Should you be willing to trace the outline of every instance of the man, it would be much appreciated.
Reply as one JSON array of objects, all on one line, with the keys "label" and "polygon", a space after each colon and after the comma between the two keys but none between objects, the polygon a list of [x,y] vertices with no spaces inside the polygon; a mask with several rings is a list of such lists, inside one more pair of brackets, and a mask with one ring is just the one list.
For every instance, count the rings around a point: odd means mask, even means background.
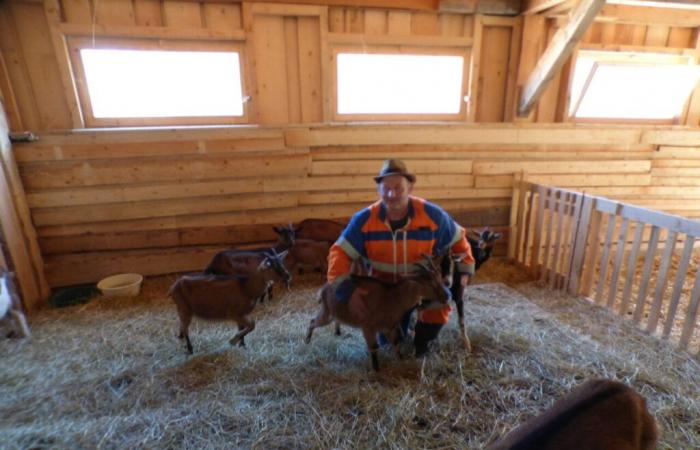
[{"label": "man", "polygon": [[[334,286],[337,300],[345,303],[353,296],[363,296],[363,291],[355,289],[350,274],[352,262],[361,257],[369,261],[372,275],[385,281],[393,282],[414,272],[423,254],[436,255],[451,248],[455,255],[463,255],[458,263],[462,275],[460,282],[463,286],[467,285],[470,275],[474,273],[474,260],[463,229],[442,209],[436,205],[411,195],[416,177],[408,171],[404,162],[397,159],[385,160],[378,177],[373,178],[377,184],[380,200],[355,214],[341,236],[331,248],[328,259],[328,282]],[[426,310],[419,313],[414,343],[419,356],[425,353],[429,342],[436,338],[443,325],[449,321],[450,306],[439,309]],[[402,326],[406,332],[410,315],[410,311],[404,319]],[[366,315],[366,311],[356,311],[361,315]],[[352,302],[359,305],[363,302]]]}]

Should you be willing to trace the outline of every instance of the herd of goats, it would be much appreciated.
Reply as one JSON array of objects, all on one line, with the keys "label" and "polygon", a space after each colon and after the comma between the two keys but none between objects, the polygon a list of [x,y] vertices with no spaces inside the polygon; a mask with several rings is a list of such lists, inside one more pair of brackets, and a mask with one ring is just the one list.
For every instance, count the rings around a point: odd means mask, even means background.
[{"label": "herd of goats", "polygon": [[[326,271],[328,251],[344,229],[341,223],[319,219],[306,219],[296,226],[274,227],[279,237],[276,246],[265,248],[228,250],[217,253],[203,272],[182,276],[171,287],[169,293],[176,305],[180,321],[180,338],[185,339],[188,353],[194,352],[187,330],[194,316],[211,320],[233,320],[239,328],[229,343],[245,346],[245,336],[255,328],[255,322],[249,318],[257,303],[272,297],[272,287],[275,282],[283,282],[288,288],[293,271],[307,269]],[[486,450],[654,450],[658,439],[658,429],[654,418],[648,411],[645,398],[625,384],[614,380],[594,379],[586,382],[555,402],[549,409],[520,426],[503,438],[488,446]],[[341,323],[361,329],[371,355],[373,368],[379,370],[376,352],[376,335],[381,332],[393,339],[400,331],[398,324],[405,313],[413,308],[443,306],[448,302],[447,285],[457,306],[461,334],[464,346],[470,351],[470,345],[464,325],[463,290],[459,282],[460,276],[450,254],[430,258],[427,254],[417,273],[394,284],[385,283],[368,276],[370,270],[366,262],[356,261],[351,272],[358,287],[366,291],[366,312],[361,319],[344,303],[335,301],[332,287],[327,284],[319,292],[320,310],[309,326],[306,342],[310,341],[314,329],[335,321],[337,334]],[[30,334],[12,279],[13,273],[0,269],[0,320],[9,319],[16,323],[16,334],[29,338]],[[468,239],[478,269],[490,257],[495,243],[502,235],[486,229],[471,232]]]},{"label": "herd of goats", "polygon": [[[245,336],[255,328],[255,322],[248,317],[257,303],[272,296],[272,287],[275,282],[284,282],[288,287],[294,270],[314,269],[326,272],[329,247],[337,240],[344,228],[340,223],[322,219],[307,219],[294,226],[273,227],[279,238],[274,247],[226,250],[216,254],[202,273],[185,275],[174,283],[170,290],[170,296],[175,302],[180,320],[180,338],[185,339],[188,352],[194,351],[187,331],[193,316],[211,320],[232,320],[238,324],[239,330],[229,342],[233,345],[245,346]],[[328,324],[333,321],[361,329],[371,355],[374,369],[378,371],[376,333],[385,333],[395,343],[402,317],[413,308],[443,307],[449,299],[444,287],[448,287],[457,306],[460,328],[464,346],[470,351],[471,347],[464,324],[463,289],[459,282],[460,276],[450,254],[445,254],[432,257],[425,255],[425,260],[418,264],[419,270],[414,276],[405,278],[394,284],[384,283],[368,275],[371,270],[365,261],[358,260],[353,263],[352,276],[358,288],[367,292],[364,304],[366,313],[360,318],[349,304],[335,301],[332,288],[327,284],[320,292],[321,309],[309,328],[306,340],[310,341],[314,329]],[[495,243],[502,234],[485,229],[480,232],[473,231],[468,238],[478,268],[490,257]]]}]

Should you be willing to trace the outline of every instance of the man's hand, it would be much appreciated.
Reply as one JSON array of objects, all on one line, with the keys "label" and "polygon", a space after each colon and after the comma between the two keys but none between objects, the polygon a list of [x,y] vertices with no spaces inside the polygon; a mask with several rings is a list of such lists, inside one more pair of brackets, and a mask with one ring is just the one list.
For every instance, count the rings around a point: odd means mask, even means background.
[{"label": "man's hand", "polygon": [[466,287],[468,284],[470,279],[470,275],[466,274],[462,274],[464,275],[461,275],[460,282],[461,287]]},{"label": "man's hand", "polygon": [[357,286],[354,290],[350,298],[349,305],[349,309],[358,320],[359,322],[363,322],[367,319],[368,315],[368,311],[366,303],[366,298],[368,291]]}]

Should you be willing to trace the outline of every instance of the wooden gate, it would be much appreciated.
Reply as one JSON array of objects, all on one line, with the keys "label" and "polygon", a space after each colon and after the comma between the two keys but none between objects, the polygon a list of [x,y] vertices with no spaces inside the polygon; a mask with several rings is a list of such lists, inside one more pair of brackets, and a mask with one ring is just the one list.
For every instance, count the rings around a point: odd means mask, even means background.
[{"label": "wooden gate", "polygon": [[509,245],[509,257],[522,265],[551,289],[564,290],[574,295],[582,295],[594,302],[630,319],[641,328],[673,342],[683,349],[700,346],[700,327],[696,327],[700,294],[700,255],[694,254],[694,247],[700,235],[700,222],[583,193],[516,180],[514,186],[511,220],[511,241]]}]

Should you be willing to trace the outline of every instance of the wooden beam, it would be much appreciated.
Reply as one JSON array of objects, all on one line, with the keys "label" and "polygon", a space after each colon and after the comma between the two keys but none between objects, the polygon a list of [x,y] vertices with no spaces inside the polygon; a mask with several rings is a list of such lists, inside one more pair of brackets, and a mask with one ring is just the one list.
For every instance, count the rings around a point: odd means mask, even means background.
[{"label": "wooden beam", "polygon": [[523,93],[518,110],[518,115],[526,116],[545,90],[548,82],[561,67],[575,47],[579,40],[604,4],[606,0],[581,0],[574,12],[571,21],[554,35],[552,41],[538,62],[535,68],[524,86]]},{"label": "wooden beam", "polygon": [[[644,6],[640,2],[639,6],[627,4],[605,4],[595,19],[596,22],[600,22],[620,24],[649,25],[659,25],[675,27],[683,27],[687,28],[700,26],[700,15],[697,10],[690,9],[690,7],[652,7],[650,3]],[[551,8],[541,13],[549,18],[565,18],[569,15],[569,11],[565,9],[555,8]]]},{"label": "wooden beam", "polygon": [[0,227],[9,251],[10,257],[17,275],[25,309],[29,312],[36,310],[50,296],[50,291],[44,275],[43,259],[40,254],[35,230],[32,224],[23,188],[7,135],[8,128],[3,109],[0,103]]},{"label": "wooden beam", "polygon": [[521,0],[439,0],[438,11],[441,12],[467,14],[509,15],[512,16],[520,14],[521,8]]},{"label": "wooden beam", "polygon": [[559,5],[565,2],[567,0],[524,0],[523,10],[522,14],[525,15],[536,14],[551,8]]}]

